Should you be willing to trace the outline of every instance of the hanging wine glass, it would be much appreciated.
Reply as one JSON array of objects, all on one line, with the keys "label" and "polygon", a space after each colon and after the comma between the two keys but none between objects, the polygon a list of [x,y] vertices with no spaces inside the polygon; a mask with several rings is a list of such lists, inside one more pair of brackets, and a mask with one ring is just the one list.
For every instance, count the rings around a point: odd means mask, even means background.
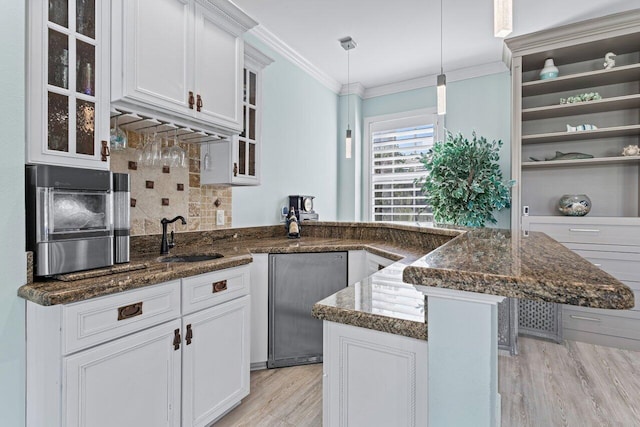
[{"label": "hanging wine glass", "polygon": [[127,148],[127,138],[126,134],[118,125],[118,116],[114,116],[114,127],[110,129],[110,145],[111,151],[121,151]]},{"label": "hanging wine glass", "polygon": [[187,166],[186,157],[186,153],[184,149],[180,147],[177,132],[178,134],[178,129],[176,129],[172,149],[172,158],[175,165],[177,167],[185,168]]},{"label": "hanging wine glass", "polygon": [[167,138],[162,138],[161,141],[162,148],[161,151],[161,159],[162,166],[174,166],[172,160],[172,147],[169,147],[169,139]]},{"label": "hanging wine glass", "polygon": [[157,126],[154,130],[151,143],[151,164],[154,166],[162,166],[162,152],[161,141],[158,137],[157,130]]},{"label": "hanging wine glass", "polygon": [[211,162],[210,149],[210,145],[211,144],[207,143],[207,152],[204,157],[203,162],[204,163],[203,165],[205,170],[210,171],[211,169]]}]

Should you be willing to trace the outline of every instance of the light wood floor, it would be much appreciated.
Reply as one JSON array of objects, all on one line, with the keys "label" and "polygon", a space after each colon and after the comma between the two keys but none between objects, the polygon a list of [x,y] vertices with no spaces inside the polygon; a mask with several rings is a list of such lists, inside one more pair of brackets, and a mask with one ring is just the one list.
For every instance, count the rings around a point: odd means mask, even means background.
[{"label": "light wood floor", "polygon": [[[640,353],[570,341],[562,345],[521,337],[519,344],[520,355],[515,357],[499,356],[499,389],[502,396],[502,426],[554,427],[559,426],[616,426],[633,427],[640,426]],[[322,365],[309,365],[297,367],[258,371],[251,373],[251,394],[235,409],[214,426],[216,427],[239,426],[252,426],[318,427],[322,425]]]}]

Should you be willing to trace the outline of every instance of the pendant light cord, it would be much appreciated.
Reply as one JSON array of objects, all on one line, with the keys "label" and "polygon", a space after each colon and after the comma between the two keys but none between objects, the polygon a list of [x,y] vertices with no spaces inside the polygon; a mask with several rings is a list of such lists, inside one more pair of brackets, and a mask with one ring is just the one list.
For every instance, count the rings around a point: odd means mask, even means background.
[{"label": "pendant light cord", "polygon": [[439,74],[443,74],[443,0],[441,0],[440,3],[441,8],[440,9],[441,20],[440,25],[440,43],[441,69],[441,73]]},{"label": "pendant light cord", "polygon": [[350,91],[350,50],[351,49],[347,50],[348,60],[348,75],[347,94],[346,92],[348,104],[347,107],[348,118],[347,123],[347,130],[351,129],[350,128],[350,95],[349,97]]}]

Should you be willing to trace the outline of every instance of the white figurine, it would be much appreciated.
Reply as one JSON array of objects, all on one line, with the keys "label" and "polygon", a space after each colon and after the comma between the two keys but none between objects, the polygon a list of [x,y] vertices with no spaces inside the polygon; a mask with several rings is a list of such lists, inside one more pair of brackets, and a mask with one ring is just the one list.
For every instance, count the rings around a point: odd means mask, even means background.
[{"label": "white figurine", "polygon": [[640,155],[640,147],[637,145],[631,145],[624,147],[622,154],[625,156],[636,156]]},{"label": "white figurine", "polygon": [[572,125],[567,124],[567,132],[573,132],[591,130],[598,130],[597,126],[589,124],[583,124],[575,126],[570,126]]},{"label": "white figurine", "polygon": [[615,60],[616,54],[612,52],[608,52],[605,56],[604,68],[606,69],[610,69],[614,67],[615,65]]}]

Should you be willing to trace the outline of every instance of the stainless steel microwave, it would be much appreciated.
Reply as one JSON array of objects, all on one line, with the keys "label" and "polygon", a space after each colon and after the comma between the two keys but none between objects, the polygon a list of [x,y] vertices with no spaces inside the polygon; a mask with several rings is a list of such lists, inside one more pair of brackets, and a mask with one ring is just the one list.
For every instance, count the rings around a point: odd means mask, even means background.
[{"label": "stainless steel microwave", "polygon": [[34,251],[35,275],[45,276],[112,265],[114,260],[113,255],[112,183],[111,172],[105,171],[45,165],[27,165],[26,173],[27,249]]}]

